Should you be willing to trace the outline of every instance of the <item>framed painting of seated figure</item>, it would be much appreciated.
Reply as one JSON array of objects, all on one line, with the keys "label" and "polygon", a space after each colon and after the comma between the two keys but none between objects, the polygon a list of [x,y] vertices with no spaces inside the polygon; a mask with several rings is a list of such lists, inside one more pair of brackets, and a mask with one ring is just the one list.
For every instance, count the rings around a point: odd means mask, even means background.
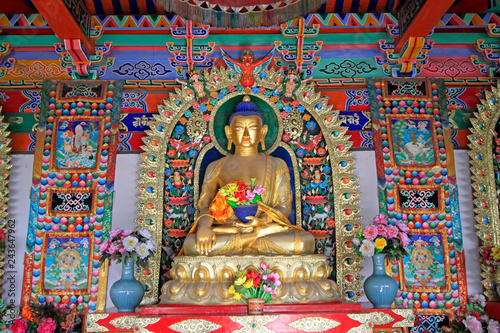
[{"label": "framed painting of seated figure", "polygon": [[[326,257],[329,270],[316,269],[314,274],[336,281],[340,298],[355,300],[360,297],[360,279],[357,266],[359,262],[350,246],[350,240],[359,227],[356,177],[352,175],[354,161],[349,152],[350,143],[344,135],[346,129],[340,126],[338,112],[332,111],[327,98],[316,95],[313,85],[298,82],[293,97],[286,96],[278,88],[287,75],[272,70],[255,77],[256,86],[244,89],[239,83],[240,76],[222,68],[198,74],[208,83],[203,98],[196,99],[192,87],[187,85],[165,99],[145,139],[141,176],[139,183],[139,217],[136,222],[152,231],[161,247],[148,270],[142,271],[139,277],[146,286],[146,302],[158,300],[160,287],[167,281],[182,275],[179,268],[171,272],[173,258],[189,260],[202,256],[209,260],[218,256],[291,256],[304,255]],[[255,214],[247,216],[248,222],[242,222],[218,195],[220,189],[239,180],[244,192],[260,186],[263,192]]]}]

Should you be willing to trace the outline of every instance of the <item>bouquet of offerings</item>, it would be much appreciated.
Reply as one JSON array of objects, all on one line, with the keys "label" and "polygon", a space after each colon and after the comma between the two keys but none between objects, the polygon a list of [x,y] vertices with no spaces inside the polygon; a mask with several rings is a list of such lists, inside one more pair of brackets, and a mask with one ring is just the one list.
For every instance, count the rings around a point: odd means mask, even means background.
[{"label": "bouquet of offerings", "polygon": [[241,300],[246,304],[242,297],[246,299],[257,299],[255,298],[264,299],[265,304],[271,300],[273,295],[277,294],[277,287],[281,285],[279,274],[271,271],[266,263],[262,262],[259,272],[254,272],[249,269],[237,272],[234,284],[229,288],[228,292],[234,295],[234,300]]},{"label": "bouquet of offerings", "polygon": [[374,217],[372,224],[364,228],[362,228],[353,240],[354,247],[358,256],[372,256],[379,253],[387,253],[390,261],[395,261],[408,255],[408,246],[410,243],[410,238],[408,234],[410,230],[408,226],[401,222],[388,222],[386,217],[383,213]]},{"label": "bouquet of offerings", "polygon": [[244,182],[240,180],[231,182],[225,186],[219,189],[209,209],[216,220],[224,223],[230,215],[231,212],[229,208],[235,208],[238,206],[250,205],[255,204],[259,201],[262,201],[262,196],[265,192],[265,189],[259,185],[253,185],[256,179],[252,178],[252,185],[250,190],[247,190]]},{"label": "bouquet of offerings", "polygon": [[32,304],[34,305],[24,307],[21,312],[21,318],[15,318],[9,328],[8,332],[15,333],[67,333],[82,332],[82,321],[77,312],[77,308],[75,304],[71,304],[71,309],[69,306],[59,303],[46,303],[42,304]]},{"label": "bouquet of offerings", "polygon": [[156,244],[152,237],[151,233],[147,229],[143,228],[136,230],[124,230],[116,228],[110,231],[110,239],[106,240],[101,244],[100,249],[101,256],[100,259],[101,264],[107,259],[116,260],[117,263],[131,259],[135,261],[140,267],[145,268],[147,267],[149,256],[155,252]]},{"label": "bouquet of offerings", "polygon": [[492,333],[500,333],[500,323],[494,319],[490,319],[484,310],[486,303],[486,299],[484,295],[480,294],[477,294],[469,297],[470,302],[465,306],[460,307],[454,320],[452,323],[452,331],[459,333],[471,332],[474,333],[481,333],[485,332]]}]

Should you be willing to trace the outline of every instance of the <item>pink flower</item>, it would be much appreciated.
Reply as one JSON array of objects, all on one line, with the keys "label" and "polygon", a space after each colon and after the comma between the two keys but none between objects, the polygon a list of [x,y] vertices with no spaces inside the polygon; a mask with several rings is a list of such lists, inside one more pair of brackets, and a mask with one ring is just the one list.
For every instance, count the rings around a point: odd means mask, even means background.
[{"label": "pink flower", "polygon": [[121,254],[122,253],[126,252],[126,249],[125,248],[121,248],[118,250]]},{"label": "pink flower", "polygon": [[263,287],[264,291],[265,291],[271,294],[272,295],[278,294],[277,293],[277,291],[271,287],[265,284],[263,284]]},{"label": "pink flower", "polygon": [[482,331],[483,333],[481,321],[480,323],[474,316],[468,315],[463,323],[468,330],[472,333],[482,333]]},{"label": "pink flower", "polygon": [[24,319],[16,318],[10,326],[10,329],[12,333],[22,333],[26,332],[27,328],[27,324],[25,320]]},{"label": "pink flower", "polygon": [[366,227],[364,231],[363,236],[367,239],[373,241],[378,235],[377,229],[375,226],[371,225],[367,227]]},{"label": "pink flower", "polygon": [[373,221],[376,224],[387,224],[386,216],[384,214],[380,214],[376,216],[375,217]]},{"label": "pink flower", "polygon": [[388,225],[386,229],[387,231],[387,238],[393,238],[397,236],[399,231],[397,227],[393,225]]},{"label": "pink flower", "polygon": [[100,253],[104,253],[108,247],[112,244],[110,240],[108,239],[104,241],[101,245],[99,251]]},{"label": "pink flower", "polygon": [[113,254],[117,251],[119,250],[118,246],[114,245],[116,244],[111,244],[111,247],[110,245],[108,252],[110,253],[108,254]]},{"label": "pink flower", "polygon": [[110,231],[110,237],[113,238],[121,233],[121,229],[117,228],[116,228]]},{"label": "pink flower", "polygon": [[396,226],[403,232],[408,233],[410,230],[410,228],[405,224],[401,222],[396,222]]},{"label": "pink flower", "polygon": [[39,324],[37,331],[40,333],[52,333],[55,331],[56,327],[56,323],[53,319],[49,318],[48,318],[43,321],[43,322]]},{"label": "pink flower", "polygon": [[206,113],[208,114],[204,114],[203,116],[204,120],[209,121],[211,116],[209,115],[211,114]]},{"label": "pink flower", "polygon": [[255,193],[253,191],[249,190],[246,191],[246,195],[248,199],[249,200],[253,200],[255,196]]},{"label": "pink flower", "polygon": [[280,277],[278,273],[270,273],[267,277],[267,281],[268,281],[276,286],[280,286],[281,285],[281,281],[279,279]]},{"label": "pink flower", "polygon": [[280,115],[284,120],[288,115],[288,113],[284,111],[283,110],[280,114]]},{"label": "pink flower", "polygon": [[259,185],[256,185],[253,190],[253,191],[256,195],[260,195],[264,194],[265,190],[264,188]]},{"label": "pink flower", "polygon": [[122,233],[122,237],[126,237],[132,234],[133,232],[133,230],[123,230]]},{"label": "pink flower", "polygon": [[399,236],[401,240],[401,242],[404,248],[407,248],[410,242],[409,238],[407,234],[403,232],[401,232],[400,231]]},{"label": "pink flower", "polygon": [[387,237],[387,231],[386,227],[382,224],[377,224],[379,225],[375,225],[375,226],[377,230],[378,235],[382,236],[383,237]]},{"label": "pink flower", "polygon": [[265,272],[267,272],[268,267],[269,268],[267,264],[266,263],[262,261],[261,264],[261,269]]}]

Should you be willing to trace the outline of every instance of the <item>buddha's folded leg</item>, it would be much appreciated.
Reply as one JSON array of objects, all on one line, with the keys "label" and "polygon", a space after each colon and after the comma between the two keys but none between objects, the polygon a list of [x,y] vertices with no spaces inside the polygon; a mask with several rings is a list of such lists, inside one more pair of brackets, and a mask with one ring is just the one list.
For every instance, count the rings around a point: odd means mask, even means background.
[{"label": "buddha's folded leg", "polygon": [[306,231],[294,229],[290,229],[279,233],[271,234],[256,240],[252,246],[256,250],[261,253],[284,254],[313,254],[315,250],[315,240],[312,234]]},{"label": "buddha's folded leg", "polygon": [[[242,240],[240,234],[216,234],[216,242],[212,249],[208,255],[215,255],[234,254],[242,252]],[[196,248],[196,234],[188,235],[184,243],[184,255],[189,256],[196,256],[201,255]]]}]

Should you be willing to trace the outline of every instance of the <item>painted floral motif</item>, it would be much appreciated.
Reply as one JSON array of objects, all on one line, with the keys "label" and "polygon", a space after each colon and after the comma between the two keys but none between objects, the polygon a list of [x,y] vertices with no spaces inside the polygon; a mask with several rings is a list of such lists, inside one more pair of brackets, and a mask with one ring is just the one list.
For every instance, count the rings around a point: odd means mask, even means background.
[{"label": "painted floral motif", "polygon": [[111,71],[121,76],[131,76],[139,80],[144,80],[153,77],[165,75],[173,71],[167,69],[163,64],[157,63],[151,64],[143,60],[136,63],[125,63],[120,66],[116,69]]}]

